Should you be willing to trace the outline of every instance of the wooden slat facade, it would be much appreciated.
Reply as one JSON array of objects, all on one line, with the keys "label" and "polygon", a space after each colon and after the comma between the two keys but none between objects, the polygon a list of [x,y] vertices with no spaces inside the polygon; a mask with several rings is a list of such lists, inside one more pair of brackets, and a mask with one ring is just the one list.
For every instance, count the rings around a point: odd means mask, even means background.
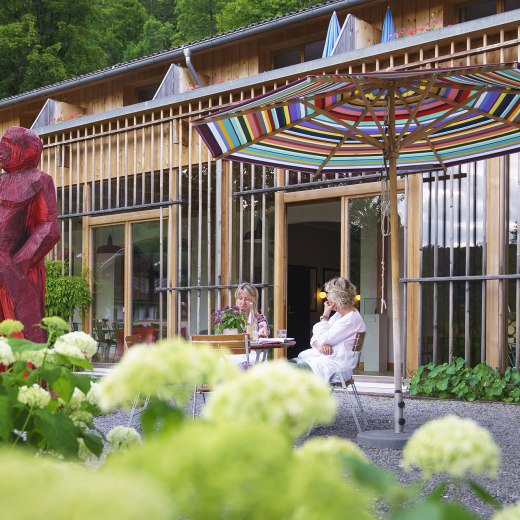
[{"label": "wooden slat facade", "polygon": [[[520,13],[516,11],[465,24],[457,24],[456,4],[416,0],[412,2],[390,2],[397,30],[403,27],[413,30],[436,18],[444,28],[273,71],[273,54],[324,39],[330,15],[302,19],[287,27],[266,24],[264,30],[224,44],[192,56],[193,65],[208,87],[190,88],[166,98],[138,103],[138,90],[160,84],[171,63],[155,63],[79,86],[69,85],[52,98],[85,108],[87,116],[38,129],[45,146],[41,168],[51,174],[57,187],[62,238],[52,256],[69,260],[71,271],[78,272],[77,252],[84,268],[93,269],[92,229],[121,224],[127,249],[132,242],[132,223],[158,221],[160,251],[157,266],[158,313],[155,320],[162,336],[210,331],[210,312],[216,307],[233,302],[234,287],[241,281],[252,281],[260,290],[262,306],[274,329],[287,327],[288,208],[314,201],[339,201],[342,250],[338,265],[342,274],[349,277],[349,204],[352,199],[380,194],[380,182],[359,184],[350,176],[326,175],[314,176],[235,163],[214,161],[190,121],[217,107],[258,95],[306,74],[373,71],[391,68],[439,67],[517,61],[520,55]],[[439,362],[454,354],[465,356],[469,365],[484,360],[503,369],[508,363],[508,347],[514,347],[517,365],[520,353],[517,334],[513,345],[507,335],[507,320],[518,322],[518,279],[485,280],[465,282],[479,285],[480,307],[475,311],[471,298],[460,308],[451,303],[450,318],[440,324],[438,316],[431,321],[425,310],[440,306],[439,292],[444,295],[446,283],[421,281],[433,274],[424,272],[425,259],[433,250],[442,255],[447,246],[439,248],[438,237],[425,243],[429,228],[423,219],[440,220],[446,213],[445,199],[429,199],[432,204],[425,208],[425,193],[433,194],[440,181],[430,179],[427,191],[421,174],[402,181],[399,188],[406,198],[404,258],[406,284],[403,322],[407,372],[430,359]],[[519,219],[506,208],[510,193],[518,193],[518,162],[516,158],[486,160],[485,169],[501,174],[485,176],[485,240],[480,272],[474,272],[466,265],[465,275],[519,275],[518,264],[508,267],[506,247],[509,220]],[[0,99],[0,132],[13,125],[31,126],[47,98],[41,97],[2,108]],[[132,332],[132,293],[136,290],[130,253],[124,252],[125,286],[123,302],[125,335]],[[387,3],[367,2],[348,11],[381,30]],[[91,331],[95,310],[84,317],[83,328]],[[475,344],[473,326],[480,320],[481,339]],[[453,338],[465,338],[463,347],[453,345]],[[465,217],[451,214],[462,227]],[[337,13],[341,21],[348,14],[344,8]],[[434,244],[425,254],[424,243]],[[468,246],[466,256],[475,255]]]}]

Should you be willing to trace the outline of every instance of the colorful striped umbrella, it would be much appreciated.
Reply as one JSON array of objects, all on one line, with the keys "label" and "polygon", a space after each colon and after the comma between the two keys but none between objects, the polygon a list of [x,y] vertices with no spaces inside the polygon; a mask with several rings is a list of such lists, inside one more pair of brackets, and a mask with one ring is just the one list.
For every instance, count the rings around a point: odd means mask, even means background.
[{"label": "colorful striped umbrella", "polygon": [[[517,63],[507,64],[453,68],[379,72],[359,74],[309,76],[245,102],[233,105],[194,122],[198,131],[215,157],[287,169],[318,173],[352,172],[362,177],[365,172],[381,171],[388,175],[390,187],[390,230],[398,230],[397,199],[397,174],[420,170],[426,171],[513,152],[520,149],[520,71]],[[399,266],[398,232],[391,232],[393,338],[394,352],[395,413],[394,433],[398,437],[403,435],[402,368],[401,338],[400,323]]]},{"label": "colorful striped umbrella", "polygon": [[371,73],[362,74],[309,76],[246,102],[234,105],[194,123],[215,157],[317,173],[381,171],[392,150],[399,151],[398,170],[405,170],[438,168],[513,151],[520,148],[520,70],[515,66],[501,65],[463,68]]}]

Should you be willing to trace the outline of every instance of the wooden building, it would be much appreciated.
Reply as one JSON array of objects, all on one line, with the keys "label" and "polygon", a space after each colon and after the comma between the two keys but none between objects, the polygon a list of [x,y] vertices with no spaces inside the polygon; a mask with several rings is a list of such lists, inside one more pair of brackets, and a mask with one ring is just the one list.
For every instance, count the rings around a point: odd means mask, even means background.
[{"label": "wooden building", "polygon": [[[338,273],[351,278],[358,288],[360,308],[368,328],[362,367],[366,373],[384,374],[391,369],[392,352],[389,247],[381,211],[386,199],[378,174],[369,183],[339,175],[312,175],[214,160],[190,122],[215,107],[244,100],[311,73],[334,73],[498,63],[520,60],[520,0],[460,2],[453,0],[372,1],[368,0],[336,0],[281,17],[0,100],[0,132],[15,124],[36,129],[45,144],[41,168],[53,176],[56,185],[62,236],[53,256],[68,260],[71,274],[89,268],[94,298],[90,313],[83,319],[83,329],[93,332],[96,321],[105,319],[123,334],[153,330],[153,338],[210,331],[212,310],[233,301],[234,288],[241,281],[253,281],[261,292],[261,305],[273,328],[287,328],[301,349],[308,345],[310,328],[322,311],[321,285]],[[462,355],[471,366],[483,360],[500,368],[519,361],[518,327],[520,273],[518,235],[520,167],[517,154],[459,166],[447,176],[438,172],[419,173],[399,180],[400,196],[404,359],[409,373],[428,360],[440,362]],[[334,10],[343,26],[342,38],[331,57],[321,58],[327,27]],[[384,16],[388,4],[401,37],[379,44]]]}]

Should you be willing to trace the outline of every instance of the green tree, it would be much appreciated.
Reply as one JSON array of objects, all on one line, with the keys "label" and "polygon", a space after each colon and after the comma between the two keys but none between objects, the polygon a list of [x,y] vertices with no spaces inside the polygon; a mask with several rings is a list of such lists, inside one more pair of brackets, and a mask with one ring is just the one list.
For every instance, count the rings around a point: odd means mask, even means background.
[{"label": "green tree", "polygon": [[221,8],[217,16],[217,29],[219,33],[245,26],[278,16],[302,9],[322,2],[322,0],[258,0],[254,1],[246,0],[228,0]]},{"label": "green tree", "polygon": [[175,10],[177,22],[177,31],[172,41],[173,45],[178,45],[200,39],[217,34],[217,24],[216,17],[226,0],[177,0]]},{"label": "green tree", "polygon": [[3,0],[0,15],[0,43],[2,50],[0,54],[0,64],[2,72],[0,83],[0,97],[4,97],[91,71],[105,65],[104,53],[97,43],[97,28],[92,22],[93,15],[99,7],[99,0],[77,0],[73,3],[66,0],[31,0],[24,2],[13,0]]},{"label": "green tree", "polygon": [[169,23],[173,26],[177,25],[176,24],[176,15],[175,10],[176,0],[140,0],[147,13],[152,17],[164,23]]},{"label": "green tree", "polygon": [[142,38],[137,43],[130,43],[124,53],[124,59],[128,60],[140,57],[141,56],[158,52],[168,48],[173,37],[174,31],[173,25],[167,22],[163,23],[151,16],[144,24]]},{"label": "green tree", "polygon": [[106,57],[106,62],[110,65],[124,61],[126,50],[137,41],[142,39],[143,31],[143,27],[149,16],[139,0],[103,0],[102,6],[96,15],[96,22],[99,28],[99,40]]}]

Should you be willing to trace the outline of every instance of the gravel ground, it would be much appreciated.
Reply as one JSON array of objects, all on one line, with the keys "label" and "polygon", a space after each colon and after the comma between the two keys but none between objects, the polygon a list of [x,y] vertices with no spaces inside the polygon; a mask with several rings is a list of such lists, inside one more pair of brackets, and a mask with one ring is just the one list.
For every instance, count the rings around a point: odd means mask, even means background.
[{"label": "gravel ground", "polygon": [[[520,500],[520,472],[519,467],[520,443],[520,405],[514,404],[448,401],[444,400],[407,398],[405,407],[406,431],[411,431],[428,421],[449,414],[454,414],[464,418],[470,418],[489,430],[502,451],[502,462],[497,479],[481,478],[475,479],[495,496],[504,506]],[[393,429],[393,397],[362,395],[361,399],[369,420],[368,430]],[[337,435],[355,441],[357,432],[344,397],[339,395],[339,411],[335,422],[331,425],[315,427],[309,437]],[[406,472],[401,468],[401,450],[363,448],[365,452],[373,462],[394,472],[403,483],[417,479],[419,475],[418,471]],[[95,422],[100,429],[106,433],[116,425],[129,425],[129,412],[118,411],[107,416],[97,418]],[[465,505],[483,518],[491,518],[494,509],[482,502],[469,492],[463,490],[461,500]],[[138,429],[138,412],[134,417],[131,425]],[[453,492],[450,488],[447,493],[448,498],[452,497]],[[190,417],[191,407],[186,414]]]},{"label": "gravel ground", "polygon": [[[405,410],[406,430],[411,432],[422,424],[445,415],[452,414],[465,418],[470,418],[490,431],[502,451],[502,462],[497,478],[474,478],[504,505],[510,504],[520,500],[520,473],[519,466],[520,444],[520,405],[508,403],[468,402],[429,399],[407,398]],[[393,397],[382,397],[363,395],[361,399],[369,420],[368,430],[393,429]],[[419,479],[419,471],[405,472],[401,467],[401,450],[363,448],[368,457],[375,463],[393,471],[403,483]],[[349,410],[342,398],[336,421],[331,425],[316,428],[312,433],[311,437],[334,435],[350,439],[355,441],[357,432]],[[490,518],[495,510],[476,498],[472,493],[464,490],[460,498],[464,504],[483,518]],[[447,498],[453,497],[453,490],[447,491]]]}]

